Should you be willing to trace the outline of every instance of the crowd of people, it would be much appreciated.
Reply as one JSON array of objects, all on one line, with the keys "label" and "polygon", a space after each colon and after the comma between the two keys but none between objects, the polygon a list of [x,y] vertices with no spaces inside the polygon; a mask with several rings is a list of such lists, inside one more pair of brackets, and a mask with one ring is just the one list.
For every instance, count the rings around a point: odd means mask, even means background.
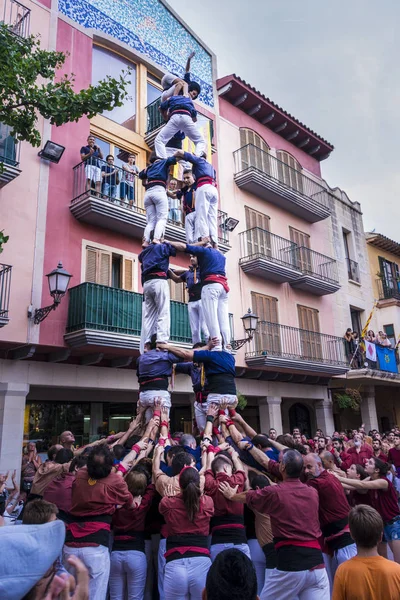
[{"label": "crowd of people", "polygon": [[[77,449],[72,431],[60,434],[60,443],[49,448],[47,461],[37,465],[29,492],[21,491],[14,472],[8,487],[8,472],[0,479],[0,548],[0,598],[9,599],[89,598],[95,600],[169,600],[231,599],[323,600],[400,598],[400,511],[399,507],[400,431],[397,427],[383,435],[376,430],[335,431],[328,437],[320,430],[309,440],[298,428],[281,436],[273,429],[257,434],[230,402],[208,403],[203,432],[194,434],[169,431],[168,407],[163,407],[162,397],[157,397],[151,418],[146,420],[146,407],[140,405],[127,430]],[[36,461],[35,450],[30,443],[22,465]]]},{"label": "crowd of people", "polygon": [[364,338],[360,339],[358,332],[354,331],[350,328],[348,328],[345,333],[344,337],[345,353],[351,369],[359,369],[365,366],[372,368],[377,368],[376,354],[374,360],[371,359],[366,352],[365,342],[384,348],[390,348],[395,350],[396,354],[396,363],[399,364],[398,350],[397,345],[393,347],[392,343],[385,332],[380,330],[377,334],[372,330],[368,330]]}]

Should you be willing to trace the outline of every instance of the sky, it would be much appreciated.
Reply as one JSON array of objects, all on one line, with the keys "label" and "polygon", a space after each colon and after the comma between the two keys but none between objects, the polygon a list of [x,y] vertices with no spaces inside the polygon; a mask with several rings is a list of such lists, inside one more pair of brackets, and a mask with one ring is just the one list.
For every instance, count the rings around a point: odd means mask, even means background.
[{"label": "sky", "polygon": [[322,175],[331,187],[339,187],[347,193],[351,200],[360,202],[364,216],[364,231],[374,230],[400,242],[400,176],[398,150],[400,142],[400,38],[398,31],[400,20],[400,1],[384,0],[378,3],[372,0],[249,0],[203,0],[199,2],[168,1],[171,6],[217,56],[218,77],[235,73],[335,146],[330,157],[321,163]]}]

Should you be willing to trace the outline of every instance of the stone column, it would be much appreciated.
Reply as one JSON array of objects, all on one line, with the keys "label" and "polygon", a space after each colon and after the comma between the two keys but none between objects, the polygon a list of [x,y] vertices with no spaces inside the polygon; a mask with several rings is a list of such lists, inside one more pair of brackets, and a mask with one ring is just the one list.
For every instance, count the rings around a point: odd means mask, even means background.
[{"label": "stone column", "polygon": [[268,433],[269,429],[272,428],[276,429],[278,435],[282,433],[282,422],[281,407],[282,397],[277,397],[267,396],[269,397],[260,398],[259,401],[260,428],[263,433]]},{"label": "stone column", "polygon": [[[90,442],[93,436],[98,436],[98,427],[103,424],[103,404],[95,402],[96,403],[91,403],[90,408],[90,429],[89,433],[90,437]],[[98,439],[97,437],[92,439]]]},{"label": "stone column", "polygon": [[14,382],[8,383],[0,383],[0,473],[17,469],[17,481],[20,481],[24,426],[24,417],[26,398],[30,385]]},{"label": "stone column", "polygon": [[367,386],[364,390],[362,394],[361,411],[361,419],[365,426],[365,431],[367,432],[373,429],[379,430],[375,399],[375,390],[374,386]]},{"label": "stone column", "polygon": [[332,401],[329,399],[316,400],[315,407],[317,428],[321,429],[325,435],[331,436],[335,429],[333,416]]}]

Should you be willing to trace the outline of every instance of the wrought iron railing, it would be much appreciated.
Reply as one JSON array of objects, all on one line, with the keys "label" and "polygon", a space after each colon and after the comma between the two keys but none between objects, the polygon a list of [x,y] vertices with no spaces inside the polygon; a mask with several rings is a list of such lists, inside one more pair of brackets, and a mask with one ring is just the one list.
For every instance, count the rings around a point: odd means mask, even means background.
[{"label": "wrought iron railing", "polygon": [[11,127],[0,122],[0,163],[7,164],[14,167],[18,167],[20,158],[20,144],[16,143],[15,139],[11,134]]},{"label": "wrought iron railing", "polygon": [[400,280],[396,279],[397,278],[383,276],[382,278],[377,279],[378,295],[380,300],[385,299],[395,298],[396,299],[400,299]]},{"label": "wrought iron railing", "polygon": [[10,296],[11,282],[12,266],[8,265],[0,264],[0,320],[6,321],[9,317],[9,306]]},{"label": "wrought iron railing", "polygon": [[22,4],[15,0],[4,0],[4,9],[2,17],[3,22],[8,25],[13,33],[21,37],[28,37],[30,33],[30,9],[26,7]]},{"label": "wrought iron railing", "polygon": [[297,248],[298,265],[303,274],[311,275],[321,279],[335,283],[339,283],[339,278],[336,260],[319,253],[309,248],[302,246]]},{"label": "wrought iron railing", "polygon": [[241,253],[240,264],[256,258],[267,258],[273,262],[281,265],[298,269],[298,248],[296,244],[286,239],[258,227],[254,227],[239,234],[240,242],[240,249]]},{"label": "wrought iron railing", "polygon": [[256,332],[253,342],[254,351],[246,353],[246,357],[260,356],[264,355],[274,357],[280,357],[286,359],[292,359],[296,361],[317,362],[330,365],[347,366],[344,341],[341,337],[314,332],[289,326],[265,321],[260,321]]},{"label": "wrought iron railing", "polygon": [[159,109],[161,104],[161,98],[158,98],[150,104],[146,106],[147,120],[146,132],[147,134],[157,129],[165,124],[164,119]]},{"label": "wrought iron railing", "polygon": [[303,174],[303,172],[292,167],[263,150],[250,143],[234,152],[235,166],[235,176],[250,171],[255,170],[265,175],[305,197],[315,202],[328,209],[330,208],[330,199],[331,195],[329,191],[321,185],[309,177]]},{"label": "wrought iron railing", "polygon": [[[145,216],[146,212],[143,203],[143,194],[139,193],[141,183],[136,175],[131,182],[126,182],[126,173],[121,167],[109,165],[105,160],[89,158],[86,162],[81,162],[73,168],[74,176],[72,205],[86,197],[93,196],[135,212]],[[227,244],[229,240],[229,232],[224,226],[227,216],[226,212],[218,210],[218,232],[219,242]],[[183,212],[170,210],[167,223],[184,229]],[[95,181],[96,177],[99,181]]]},{"label": "wrought iron railing", "polygon": [[348,258],[346,258],[347,269],[348,275],[348,279],[354,281],[358,283],[360,283],[360,278],[359,267],[358,263]]}]

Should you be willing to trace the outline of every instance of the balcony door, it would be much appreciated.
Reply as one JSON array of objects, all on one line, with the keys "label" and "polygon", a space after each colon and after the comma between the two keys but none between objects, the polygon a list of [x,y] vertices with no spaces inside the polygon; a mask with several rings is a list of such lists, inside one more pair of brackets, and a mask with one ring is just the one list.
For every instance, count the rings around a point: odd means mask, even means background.
[{"label": "balcony door", "polygon": [[281,150],[277,151],[278,165],[278,180],[287,185],[291,188],[303,194],[303,187],[302,168],[300,164],[293,156],[286,152]]},{"label": "balcony door", "polygon": [[300,333],[300,337],[301,355],[305,358],[318,359],[322,359],[322,349],[320,333],[319,316],[319,311],[309,307],[298,305],[298,314]]},{"label": "balcony door", "polygon": [[290,240],[298,246],[297,256],[298,264],[302,271],[308,273],[312,272],[312,265],[310,249],[310,236],[307,234],[292,227],[289,227],[290,236]]},{"label": "balcony door", "polygon": [[269,230],[270,217],[258,211],[252,209],[246,206],[245,210],[247,237],[247,254],[248,256],[260,254],[264,256],[271,256],[271,238]]},{"label": "balcony door", "polygon": [[240,128],[241,161],[240,170],[243,171],[251,167],[263,172],[270,173],[269,147],[263,138],[252,130],[245,128]]},{"label": "balcony door", "polygon": [[379,256],[380,273],[382,274],[382,283],[384,295],[385,297],[389,298],[397,295],[400,290],[400,274],[399,267],[397,264]]},{"label": "balcony door", "polygon": [[273,355],[281,355],[281,349],[280,328],[278,322],[278,302],[277,298],[272,297],[253,292],[251,294],[253,312],[259,316],[259,323],[255,338],[255,346],[257,352],[265,351]]}]

